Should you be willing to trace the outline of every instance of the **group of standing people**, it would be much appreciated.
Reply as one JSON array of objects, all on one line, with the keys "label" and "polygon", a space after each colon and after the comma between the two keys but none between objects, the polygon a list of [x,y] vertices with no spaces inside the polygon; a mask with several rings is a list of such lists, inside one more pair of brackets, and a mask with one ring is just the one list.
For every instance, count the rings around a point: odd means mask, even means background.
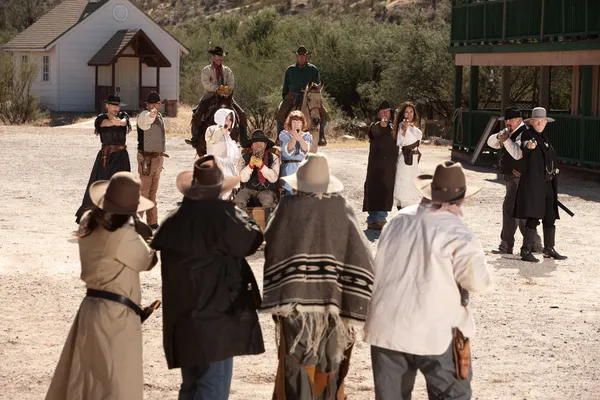
[{"label": "group of standing people", "polygon": [[[503,204],[503,215],[501,237],[501,242],[496,253],[512,254],[515,240],[514,236],[518,226],[523,236],[523,244],[520,250],[521,260],[529,262],[539,262],[533,253],[542,253],[543,257],[563,260],[568,258],[560,254],[554,249],[556,232],[555,221],[559,218],[558,209],[558,170],[556,166],[556,154],[544,131],[548,123],[554,122],[554,119],[547,117],[545,109],[541,107],[533,108],[531,118],[523,120],[520,110],[515,107],[508,107],[501,118],[505,123],[505,129],[488,137],[487,145],[495,149],[502,149],[500,165],[506,186],[506,193]],[[543,247],[536,229],[541,219],[543,223]]]},{"label": "group of standing people", "polygon": [[399,108],[395,110],[393,120],[391,106],[388,101],[383,101],[377,109],[377,117],[369,128],[368,135],[370,146],[367,173],[364,189],[363,211],[368,212],[367,224],[369,229],[380,230],[386,225],[388,213],[396,204],[398,210],[411,205],[419,203],[421,196],[412,183],[419,173],[419,163],[421,156],[419,149],[423,134],[418,126],[419,122],[417,111],[415,105],[409,102],[402,103]]}]

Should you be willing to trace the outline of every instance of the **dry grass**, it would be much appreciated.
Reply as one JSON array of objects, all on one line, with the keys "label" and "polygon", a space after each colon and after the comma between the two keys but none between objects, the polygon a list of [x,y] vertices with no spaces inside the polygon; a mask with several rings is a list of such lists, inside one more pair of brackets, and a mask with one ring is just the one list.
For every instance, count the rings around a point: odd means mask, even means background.
[{"label": "dry grass", "polygon": [[189,138],[191,135],[190,126],[192,115],[192,106],[185,104],[179,104],[178,113],[177,117],[174,118],[170,117],[165,117],[165,123],[167,131],[167,135],[170,137],[184,137]]}]

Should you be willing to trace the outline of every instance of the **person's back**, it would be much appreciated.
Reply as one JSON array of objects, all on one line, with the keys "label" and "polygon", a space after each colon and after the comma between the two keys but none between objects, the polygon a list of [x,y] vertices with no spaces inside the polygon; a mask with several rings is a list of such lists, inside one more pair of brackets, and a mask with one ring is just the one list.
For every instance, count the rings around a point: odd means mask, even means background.
[{"label": "person's back", "polygon": [[386,226],[380,239],[375,266],[375,281],[370,313],[367,323],[365,340],[372,344],[399,351],[423,355],[440,353],[446,350],[451,339],[451,327],[458,327],[468,338],[474,335],[474,325],[468,309],[462,306],[457,284],[470,291],[484,290],[490,283],[485,256],[478,239],[464,224],[458,216],[442,211],[435,212],[427,205],[414,205],[402,210]]}]

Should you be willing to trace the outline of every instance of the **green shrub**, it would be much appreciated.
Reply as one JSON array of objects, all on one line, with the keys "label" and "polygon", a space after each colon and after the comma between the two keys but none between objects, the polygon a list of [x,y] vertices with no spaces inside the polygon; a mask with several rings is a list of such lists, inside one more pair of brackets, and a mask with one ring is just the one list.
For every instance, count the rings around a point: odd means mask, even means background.
[{"label": "green shrub", "polygon": [[37,98],[31,94],[31,87],[37,76],[40,67],[34,63],[26,63],[17,68],[14,58],[10,53],[0,53],[0,121],[6,124],[20,124],[30,122],[43,117],[43,113],[39,110],[39,103]]}]

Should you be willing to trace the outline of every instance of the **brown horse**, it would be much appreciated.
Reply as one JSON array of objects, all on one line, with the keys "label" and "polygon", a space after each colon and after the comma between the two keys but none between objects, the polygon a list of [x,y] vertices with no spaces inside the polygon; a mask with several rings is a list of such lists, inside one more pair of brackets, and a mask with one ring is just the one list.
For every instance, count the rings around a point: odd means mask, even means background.
[{"label": "brown horse", "polygon": [[199,157],[205,155],[207,151],[205,135],[206,129],[210,126],[214,124],[214,116],[217,110],[224,108],[232,109],[234,111],[236,124],[231,131],[231,137],[234,141],[239,142],[243,146],[248,142],[246,117],[244,111],[234,102],[232,93],[225,95],[217,94],[212,98],[208,100],[209,102],[206,112],[206,117],[202,119],[202,113],[200,105],[193,110],[191,125],[192,138],[184,140],[188,144],[195,148]]}]

